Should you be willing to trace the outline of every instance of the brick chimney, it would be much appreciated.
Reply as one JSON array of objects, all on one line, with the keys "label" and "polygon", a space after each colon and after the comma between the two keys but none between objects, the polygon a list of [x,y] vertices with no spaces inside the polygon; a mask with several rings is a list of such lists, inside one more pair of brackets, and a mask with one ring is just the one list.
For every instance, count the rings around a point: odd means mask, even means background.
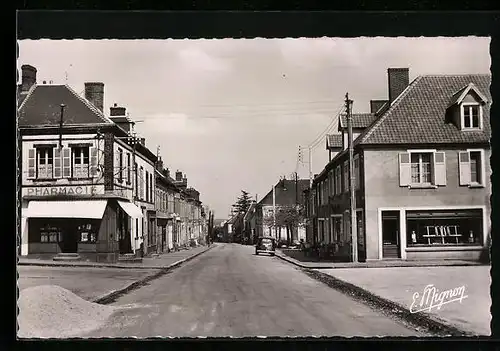
[{"label": "brick chimney", "polygon": [[388,77],[389,99],[389,103],[392,103],[406,88],[409,84],[409,68],[388,68]]},{"label": "brick chimney", "polygon": [[104,83],[98,82],[86,82],[85,84],[84,82],[85,88],[85,98],[90,102],[99,110],[103,113],[104,97]]},{"label": "brick chimney", "polygon": [[183,175],[181,171],[177,171],[175,174],[175,178],[176,176],[175,180],[178,181],[182,181],[183,179]]},{"label": "brick chimney", "polygon": [[165,173],[166,177],[170,177],[170,172],[169,168],[165,168],[164,171],[164,175]]},{"label": "brick chimney", "polygon": [[27,92],[36,82],[37,71],[36,68],[30,65],[22,65],[21,68],[22,72],[21,91],[22,92]]},{"label": "brick chimney", "polygon": [[114,104],[111,108],[110,106],[110,116],[126,116],[126,108],[124,107],[119,107],[115,102]]},{"label": "brick chimney", "polygon": [[386,102],[387,104],[387,100],[370,100],[370,113],[376,113]]}]

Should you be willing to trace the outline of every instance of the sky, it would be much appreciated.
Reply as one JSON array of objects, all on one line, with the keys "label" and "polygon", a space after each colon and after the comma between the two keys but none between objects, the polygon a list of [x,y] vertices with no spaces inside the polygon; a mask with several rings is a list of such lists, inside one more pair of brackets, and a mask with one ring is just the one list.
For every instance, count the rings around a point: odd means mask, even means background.
[{"label": "sky", "polygon": [[[179,170],[185,173],[191,186],[200,191],[200,200],[215,211],[215,218],[226,218],[242,189],[261,200],[282,176],[289,178],[296,170],[301,178],[309,178],[308,147],[312,145],[312,173],[320,173],[328,160],[324,131],[337,134],[337,124],[332,125],[341,109],[347,92],[353,101],[353,113],[369,112],[369,99],[388,99],[387,67],[409,67],[411,80],[422,74],[489,73],[491,64],[489,52],[490,38],[469,37],[455,38],[378,38],[227,39],[205,40],[19,40],[18,70],[24,63],[37,67],[37,82],[47,81],[56,84],[67,84],[83,95],[84,82],[96,81],[104,83],[104,107],[106,114],[114,103],[127,108],[129,117],[137,121],[136,132],[146,139],[146,146],[156,154],[158,147],[165,166],[173,172]],[[298,162],[299,145],[303,150],[303,162]]]}]

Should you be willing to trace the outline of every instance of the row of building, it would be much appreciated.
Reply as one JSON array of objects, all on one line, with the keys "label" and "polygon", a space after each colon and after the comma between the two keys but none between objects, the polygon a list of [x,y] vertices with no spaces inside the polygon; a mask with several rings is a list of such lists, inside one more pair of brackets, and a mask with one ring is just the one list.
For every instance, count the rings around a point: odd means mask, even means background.
[{"label": "row of building", "polygon": [[[408,68],[388,68],[388,99],[370,101],[369,112],[352,114],[354,187],[356,211],[355,216],[358,256],[361,261],[394,259],[413,260],[443,259],[488,260],[491,237],[490,214],[490,197],[491,193],[490,142],[491,133],[490,118],[491,96],[489,88],[492,76],[485,74],[437,75],[418,76],[410,82]],[[348,258],[353,257],[350,211],[348,132],[346,115],[340,115],[337,134],[327,135],[326,146],[331,158],[322,171],[314,177],[311,187],[306,190],[307,242],[333,244],[337,256]]]},{"label": "row of building", "polygon": [[[253,234],[282,238],[283,229],[268,223],[273,211],[280,207],[298,205],[305,208],[303,225],[299,225],[292,237],[293,242],[302,239],[311,245],[327,245],[339,260],[354,260],[351,226],[357,236],[357,258],[362,261],[399,259],[410,260],[458,259],[489,261],[489,248],[491,244],[490,205],[491,186],[490,149],[491,128],[490,121],[491,94],[489,88],[492,76],[485,74],[437,75],[419,76],[410,82],[409,68],[388,68],[388,99],[371,100],[368,112],[352,114],[353,175],[355,212],[353,224],[351,217],[350,167],[347,114],[340,114],[337,133],[326,136],[326,148],[330,159],[319,174],[315,174],[312,180],[280,180],[260,202],[254,202],[245,216],[243,226]],[[237,217],[232,217],[226,225],[230,227]]]},{"label": "row of building", "polygon": [[164,166],[160,155],[154,153],[146,146],[145,139],[138,137],[134,131],[134,121],[129,118],[125,108],[114,104],[107,113],[104,109],[104,83],[85,82],[85,93],[82,97],[67,85],[37,84],[36,68],[29,65],[22,65],[22,81],[18,88],[18,165],[22,202],[20,211],[21,229],[18,238],[19,254],[40,257],[52,257],[59,254],[75,254],[94,261],[117,261],[121,255],[140,256],[168,251],[183,246],[204,242],[207,232],[206,215],[209,210],[201,204],[199,191],[187,185],[187,177],[179,170],[173,175]]}]

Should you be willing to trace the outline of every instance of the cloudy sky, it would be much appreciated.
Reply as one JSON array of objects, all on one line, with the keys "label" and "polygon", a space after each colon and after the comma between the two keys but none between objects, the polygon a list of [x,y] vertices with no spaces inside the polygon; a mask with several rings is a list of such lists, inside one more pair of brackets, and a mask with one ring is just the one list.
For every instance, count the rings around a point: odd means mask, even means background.
[{"label": "cloudy sky", "polygon": [[[83,94],[85,81],[99,81],[105,84],[105,111],[114,103],[127,108],[131,118],[142,121],[136,125],[136,131],[145,138],[147,146],[155,153],[158,145],[164,162],[172,171],[181,170],[187,174],[189,185],[200,191],[201,200],[216,211],[216,218],[225,218],[242,188],[261,199],[281,176],[288,176],[297,169],[302,178],[308,178],[308,164],[296,164],[299,145],[306,148],[320,135],[322,141],[313,148],[313,173],[319,173],[328,159],[323,133],[338,113],[347,91],[354,102],[354,112],[369,112],[369,99],[387,99],[387,67],[410,67],[410,80],[421,74],[490,73],[489,38],[361,38],[351,39],[331,38],[303,39],[145,40],[61,40],[25,40],[19,42],[20,54],[18,65],[31,64],[38,69],[37,80],[69,85]],[[307,162],[307,150],[303,158]]]}]

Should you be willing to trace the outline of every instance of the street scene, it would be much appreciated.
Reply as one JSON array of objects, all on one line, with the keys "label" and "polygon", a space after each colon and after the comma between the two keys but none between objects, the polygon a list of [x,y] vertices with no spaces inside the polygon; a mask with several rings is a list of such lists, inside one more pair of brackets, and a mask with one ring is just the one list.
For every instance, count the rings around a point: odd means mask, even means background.
[{"label": "street scene", "polygon": [[18,338],[229,337],[436,337],[490,335],[491,170],[490,165],[491,115],[489,38],[341,38],[177,40],[18,40],[18,236]]}]

